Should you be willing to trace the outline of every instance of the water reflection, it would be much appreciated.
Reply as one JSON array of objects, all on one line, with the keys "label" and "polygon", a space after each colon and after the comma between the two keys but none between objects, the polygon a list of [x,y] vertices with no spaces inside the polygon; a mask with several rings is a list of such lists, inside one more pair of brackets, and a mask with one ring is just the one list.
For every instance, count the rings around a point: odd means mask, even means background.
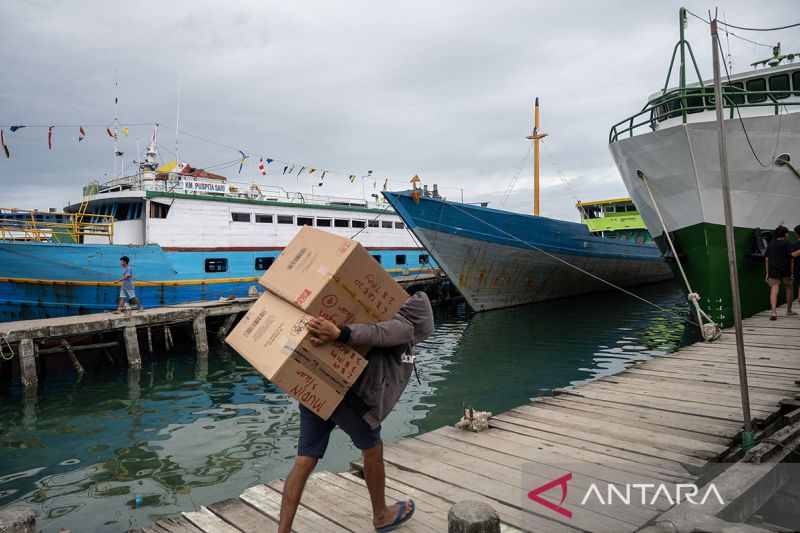
[{"label": "water reflection", "polygon": [[[80,385],[72,372],[43,376],[38,397],[0,396],[0,506],[19,501],[37,508],[43,531],[118,531],[146,524],[158,518],[236,495],[249,486],[285,475],[295,451],[298,417],[294,403],[235,354],[213,346],[209,357],[158,354],[145,360],[142,370],[133,372],[105,361],[88,368]],[[454,423],[464,403],[499,413],[544,392],[617,371],[635,361],[667,353],[686,340],[682,320],[623,295],[603,294],[469,316],[462,307],[438,311],[436,332],[418,351],[419,381],[413,378],[394,414],[383,424],[385,441]],[[344,469],[356,453],[342,432],[335,432],[321,468]],[[644,296],[680,313],[685,311],[681,294],[672,283],[639,290]]]}]

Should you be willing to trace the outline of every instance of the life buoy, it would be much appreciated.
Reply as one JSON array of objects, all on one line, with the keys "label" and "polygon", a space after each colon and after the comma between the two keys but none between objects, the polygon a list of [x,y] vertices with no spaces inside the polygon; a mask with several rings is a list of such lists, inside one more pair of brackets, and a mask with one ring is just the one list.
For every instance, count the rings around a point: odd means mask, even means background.
[{"label": "life buoy", "polygon": [[625,241],[629,240],[629,235],[626,233],[618,233],[617,236],[618,240],[625,240]]},{"label": "life buoy", "polygon": [[641,244],[646,242],[647,240],[647,236],[642,233],[637,233],[635,237],[635,242]]},{"label": "life buoy", "polygon": [[252,200],[261,199],[263,195],[258,185],[254,183],[251,183],[248,190],[247,194],[248,198]]}]

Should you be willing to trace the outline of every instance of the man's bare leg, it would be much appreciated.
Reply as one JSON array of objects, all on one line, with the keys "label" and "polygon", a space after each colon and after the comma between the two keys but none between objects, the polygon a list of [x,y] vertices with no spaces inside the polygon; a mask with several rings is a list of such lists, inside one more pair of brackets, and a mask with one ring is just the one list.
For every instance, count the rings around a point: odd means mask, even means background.
[{"label": "man's bare leg", "polygon": [[793,312],[792,307],[794,298],[793,285],[792,286],[793,281],[789,281],[791,282],[785,284],[786,295],[787,305],[787,315],[792,315]]},{"label": "man's bare leg", "polygon": [[118,299],[118,306],[116,311],[114,312],[117,313],[121,313],[123,308],[124,303],[124,299],[125,298],[121,297],[119,298]]},{"label": "man's bare leg", "polygon": [[301,456],[297,456],[293,467],[286,479],[283,492],[280,515],[279,533],[290,533],[292,529],[292,524],[307,480],[319,460],[317,457]]},{"label": "man's bare leg", "polygon": [[[373,525],[377,528],[386,526],[394,522],[400,509],[397,503],[387,508],[385,498],[385,472],[383,458],[383,445],[381,441],[377,445],[370,449],[362,450],[364,466],[364,477],[369,493],[373,510]],[[406,516],[410,511],[410,503],[406,501],[406,508],[403,516]]]},{"label": "man's bare leg", "polygon": [[132,302],[136,304],[138,306],[138,310],[141,311],[143,310],[143,307],[138,297],[134,297],[132,300]]},{"label": "man's bare leg", "polygon": [[772,285],[770,288],[770,297],[771,311],[773,316],[777,316],[777,302],[780,285]]}]

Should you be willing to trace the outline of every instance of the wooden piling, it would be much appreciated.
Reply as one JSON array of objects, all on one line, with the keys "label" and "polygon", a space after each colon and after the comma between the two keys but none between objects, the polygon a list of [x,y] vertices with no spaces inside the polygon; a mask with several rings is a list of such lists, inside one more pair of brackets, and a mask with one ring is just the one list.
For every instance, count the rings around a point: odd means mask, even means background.
[{"label": "wooden piling", "polygon": [[448,512],[448,533],[500,533],[500,521],[498,513],[489,505],[485,502],[472,500],[463,500],[453,505]]},{"label": "wooden piling", "polygon": [[234,322],[238,315],[238,313],[234,313],[227,316],[218,331],[218,338],[220,342],[224,342],[224,340],[230,331]]},{"label": "wooden piling", "polygon": [[19,344],[20,370],[23,389],[30,390],[35,390],[38,386],[38,381],[36,365],[34,342],[32,338],[26,337],[21,340]]},{"label": "wooden piling", "polygon": [[129,368],[141,368],[141,358],[140,354],[137,334],[135,326],[126,326],[124,329],[124,339],[128,361]]},{"label": "wooden piling", "polygon": [[206,356],[209,351],[206,327],[205,315],[201,313],[193,320],[193,330],[198,356]]}]

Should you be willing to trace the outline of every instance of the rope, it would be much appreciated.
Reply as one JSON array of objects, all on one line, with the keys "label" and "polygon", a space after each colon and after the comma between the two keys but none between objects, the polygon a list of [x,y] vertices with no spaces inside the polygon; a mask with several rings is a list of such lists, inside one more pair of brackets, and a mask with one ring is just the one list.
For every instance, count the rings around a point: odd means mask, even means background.
[{"label": "rope", "polygon": [[[6,336],[3,336],[0,340],[0,358],[5,361],[11,361],[14,356],[14,352]],[[4,349],[3,343],[7,348],[10,354],[6,354],[5,347]]]},{"label": "rope", "polygon": [[548,146],[544,139],[541,139],[542,144],[545,148],[548,159],[555,170],[563,185],[570,196],[586,218],[588,219],[589,217],[580,201],[569,184],[569,180],[567,179],[565,174],[561,171],[559,166],[554,159]]},{"label": "rope", "polygon": [[[772,49],[773,45],[766,44],[757,42],[740,36],[732,32],[725,30],[727,35],[733,36],[733,37],[757,46],[761,46],[767,48]],[[705,23],[710,25],[710,21],[709,21],[694,13],[687,9],[686,8],[686,12],[701,21]],[[718,21],[719,24],[725,24],[726,26],[735,27],[724,23],[725,22]]]},{"label": "rope", "polygon": [[463,210],[451,203],[451,207],[490,227],[535,250],[557,261],[597,280],[636,299],[674,316],[688,323],[699,327],[699,325],[683,317],[679,316],[676,312],[629,291],[621,287],[571,263],[544,250],[533,244],[523,240],[510,233],[498,227]]},{"label": "rope", "polygon": [[526,152],[516,170],[500,201],[499,205],[501,208],[504,207],[510,197],[510,193],[511,194],[528,159],[533,148],[533,142],[531,142],[528,147]]},{"label": "rope", "polygon": [[692,290],[691,286],[671,237],[649,184],[647,177],[643,171],[639,170],[637,174],[644,183],[649,196],[661,225],[663,233],[667,241],[675,259],[684,282],[688,291],[687,297],[694,307],[700,329],[704,338],[707,342],[711,342],[719,338],[722,332],[718,325],[711,319],[699,305],[700,295]]},{"label": "rope", "polygon": [[782,30],[800,26],[800,22],[784,26],[771,28],[751,28],[738,26],[724,22],[718,21],[718,23],[723,25],[729,27],[745,31],[756,31],[761,32]]}]

